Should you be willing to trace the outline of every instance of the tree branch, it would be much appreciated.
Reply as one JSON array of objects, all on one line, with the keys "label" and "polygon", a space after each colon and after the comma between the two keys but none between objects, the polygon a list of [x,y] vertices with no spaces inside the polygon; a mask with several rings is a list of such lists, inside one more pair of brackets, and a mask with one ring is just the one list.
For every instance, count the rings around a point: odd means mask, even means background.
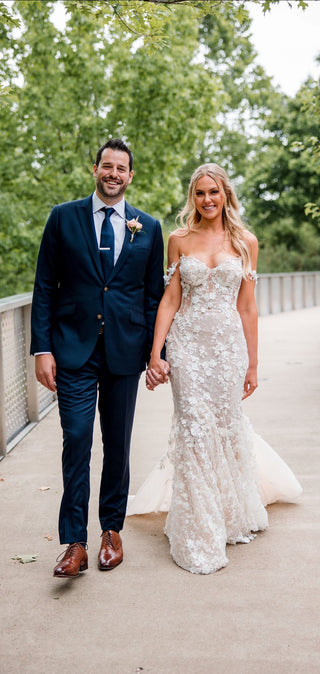
[{"label": "tree branch", "polygon": [[145,2],[150,2],[154,4],[170,5],[171,4],[194,4],[194,0],[142,0]]},{"label": "tree branch", "polygon": [[140,33],[139,33],[132,28],[132,27],[127,24],[123,18],[119,13],[116,6],[115,8],[113,5],[113,10],[118,19],[125,27],[128,30],[132,33],[138,36],[138,37],[142,37],[144,35]]}]

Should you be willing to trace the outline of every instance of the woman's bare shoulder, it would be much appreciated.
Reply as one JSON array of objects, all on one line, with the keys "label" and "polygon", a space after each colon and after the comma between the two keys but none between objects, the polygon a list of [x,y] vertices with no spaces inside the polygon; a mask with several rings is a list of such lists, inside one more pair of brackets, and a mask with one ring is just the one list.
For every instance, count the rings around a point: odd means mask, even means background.
[{"label": "woman's bare shoulder", "polygon": [[189,233],[187,228],[179,228],[171,233],[168,240],[168,262],[176,262],[185,251],[186,244],[185,243],[187,237]]},{"label": "woman's bare shoulder", "polygon": [[246,229],[244,229],[243,232],[243,237],[246,243],[249,244],[253,245],[258,243],[257,237],[250,231]]},{"label": "woman's bare shoulder", "polygon": [[187,228],[178,228],[172,232],[169,237],[170,239],[174,239],[178,238],[185,237],[189,232]]},{"label": "woman's bare shoulder", "polygon": [[244,228],[243,233],[243,238],[245,242],[251,251],[257,251],[258,249],[258,240],[256,236],[250,231]]}]

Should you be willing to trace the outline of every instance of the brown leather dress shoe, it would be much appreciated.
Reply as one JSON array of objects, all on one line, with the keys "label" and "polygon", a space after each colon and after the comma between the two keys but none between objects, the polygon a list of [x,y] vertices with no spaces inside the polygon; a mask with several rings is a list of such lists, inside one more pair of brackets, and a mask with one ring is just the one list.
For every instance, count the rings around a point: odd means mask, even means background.
[{"label": "brown leather dress shoe", "polygon": [[122,543],[120,535],[116,532],[111,530],[107,530],[102,533],[102,540],[100,549],[98,557],[98,566],[100,570],[108,570],[112,569],[122,562],[123,558],[123,554]]},{"label": "brown leather dress shoe", "polygon": [[[79,571],[85,571],[88,567],[88,558],[86,550],[86,544],[74,543],[69,545],[62,558],[54,569],[53,574],[54,577],[67,578],[73,578],[79,576]],[[57,561],[60,560],[58,556]]]}]

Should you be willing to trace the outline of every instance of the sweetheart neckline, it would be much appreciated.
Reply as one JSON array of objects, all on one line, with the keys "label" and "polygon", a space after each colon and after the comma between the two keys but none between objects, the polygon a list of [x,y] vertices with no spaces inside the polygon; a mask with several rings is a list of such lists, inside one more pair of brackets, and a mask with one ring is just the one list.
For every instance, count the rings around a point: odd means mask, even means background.
[{"label": "sweetheart neckline", "polygon": [[235,256],[229,255],[217,265],[213,267],[208,266],[204,261],[200,260],[201,259],[195,256],[189,255],[180,254],[180,261],[181,259],[182,258],[187,259],[191,259],[195,260],[203,265],[210,271],[216,270],[217,269],[228,260],[238,260],[242,258],[239,256]]}]

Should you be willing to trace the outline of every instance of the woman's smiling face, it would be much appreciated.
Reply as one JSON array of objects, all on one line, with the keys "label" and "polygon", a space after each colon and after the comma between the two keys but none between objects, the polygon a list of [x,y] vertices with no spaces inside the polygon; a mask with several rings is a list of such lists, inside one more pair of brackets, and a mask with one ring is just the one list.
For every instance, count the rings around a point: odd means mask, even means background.
[{"label": "woman's smiling face", "polygon": [[222,213],[224,202],[224,196],[214,179],[207,175],[199,179],[196,185],[194,195],[194,200],[195,206],[202,219],[212,221],[222,217]]}]

